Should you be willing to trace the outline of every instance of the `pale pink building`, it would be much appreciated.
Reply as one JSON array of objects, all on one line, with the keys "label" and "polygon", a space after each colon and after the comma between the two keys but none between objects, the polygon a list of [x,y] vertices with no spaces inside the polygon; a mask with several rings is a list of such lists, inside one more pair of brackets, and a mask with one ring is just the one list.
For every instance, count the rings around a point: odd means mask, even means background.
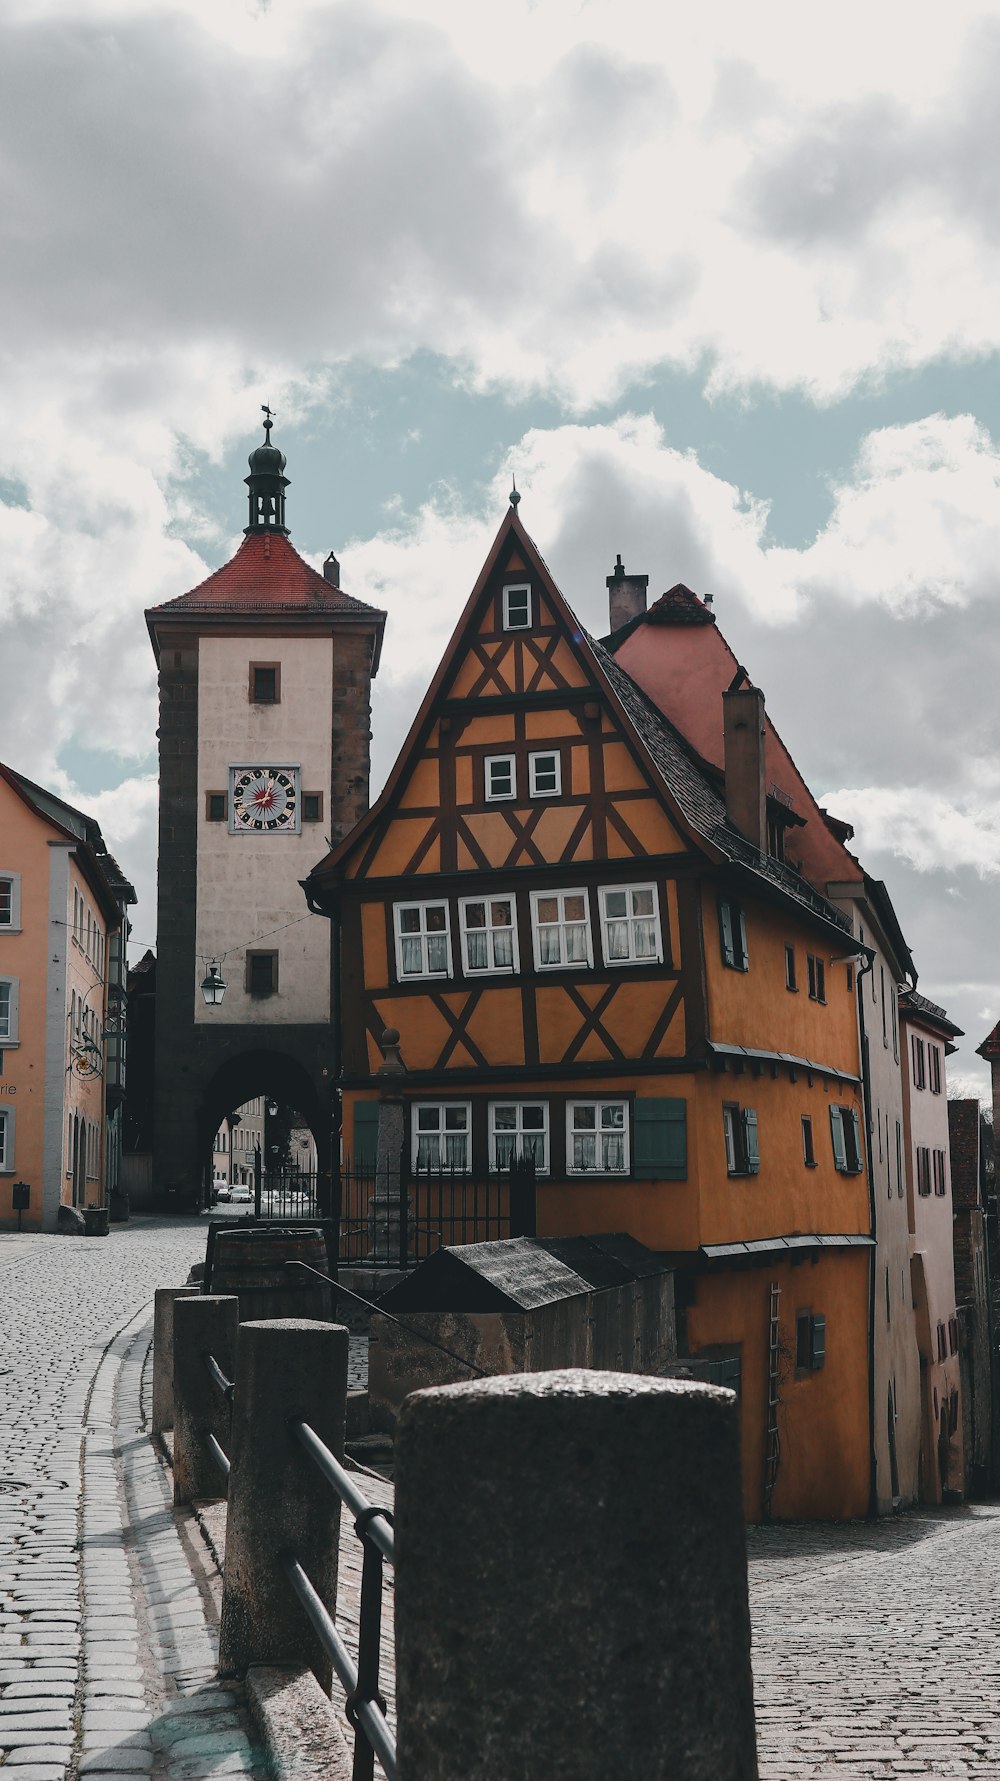
[{"label": "pale pink building", "polygon": [[910,988],[899,997],[903,1085],[907,1199],[911,1246],[911,1275],[921,1374],[920,1500],[939,1504],[945,1491],[962,1492],[964,1475],[958,1317],[956,1306],[953,1236],[953,1209],[946,1072],[946,1059],[956,1048],[952,1041],[962,1033],[946,1016],[945,1010]]}]

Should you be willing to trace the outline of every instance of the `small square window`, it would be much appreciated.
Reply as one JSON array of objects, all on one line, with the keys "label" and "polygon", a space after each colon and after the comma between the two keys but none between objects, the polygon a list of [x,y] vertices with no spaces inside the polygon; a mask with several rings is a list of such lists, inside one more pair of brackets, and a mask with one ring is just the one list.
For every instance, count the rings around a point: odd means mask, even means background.
[{"label": "small square window", "polygon": [[274,704],[280,702],[280,665],[275,663],[250,663],[250,702],[262,704]]},{"label": "small square window", "polygon": [[302,822],[320,822],[323,818],[323,794],[319,792],[303,792],[302,797]]},{"label": "small square window", "polygon": [[485,758],[485,793],[487,800],[511,799],[516,795],[516,763],[513,754]]},{"label": "small square window", "polygon": [[278,981],[278,956],[276,952],[247,952],[246,957],[246,990],[251,997],[267,997],[277,993]]},{"label": "small square window", "polygon": [[531,590],[528,584],[507,585],[503,589],[503,628],[507,630],[531,628]]},{"label": "small square window", "polygon": [[214,822],[226,822],[228,818],[228,796],[226,792],[215,791],[206,793],[206,820]]},{"label": "small square window", "polygon": [[549,751],[529,754],[529,770],[530,792],[533,797],[558,796],[561,792],[561,760],[558,751]]}]

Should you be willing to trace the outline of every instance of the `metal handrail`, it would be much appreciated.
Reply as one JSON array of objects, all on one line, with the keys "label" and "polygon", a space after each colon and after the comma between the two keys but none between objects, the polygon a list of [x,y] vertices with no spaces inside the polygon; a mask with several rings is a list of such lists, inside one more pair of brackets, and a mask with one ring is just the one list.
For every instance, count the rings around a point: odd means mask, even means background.
[{"label": "metal handrail", "polygon": [[207,1447],[224,1477],[228,1480],[231,1470],[231,1463],[214,1434],[205,1429],[203,1436]]},{"label": "metal handrail", "polygon": [[232,1402],[235,1389],[234,1382],[228,1379],[211,1353],[205,1353],[202,1357],[209,1375],[224,1397],[228,1402]]},{"label": "metal handrail", "polygon": [[372,1781],[374,1758],[377,1754],[390,1781],[395,1777],[396,1746],[386,1719],[386,1703],[379,1687],[383,1562],[395,1563],[395,1545],[391,1511],[372,1504],[312,1427],[301,1418],[289,1421],[289,1432],[351,1514],[364,1551],[359,1614],[357,1668],[353,1665],[333,1622],[302,1567],[291,1552],[281,1555],[285,1572],[347,1692],[346,1714],[355,1731],[353,1781]]},{"label": "metal handrail", "polygon": [[[213,1355],[206,1351],[201,1357],[209,1376],[228,1404],[233,1402],[235,1390],[234,1382],[227,1378]],[[202,1428],[201,1433],[207,1448],[224,1478],[228,1481],[231,1471],[231,1462],[215,1435],[209,1428]]]},{"label": "metal handrail", "polygon": [[375,1510],[331,1451],[308,1424],[301,1420],[291,1423],[291,1433],[313,1461],[319,1471],[355,1518],[371,1517],[370,1538],[389,1562],[395,1564],[395,1552],[394,1537],[391,1524],[383,1521],[389,1511]]},{"label": "metal handrail", "polygon": [[[281,1555],[282,1567],[292,1589],[307,1615],[350,1701],[357,1695],[359,1674],[335,1625],[302,1567],[290,1552]],[[389,1781],[396,1781],[396,1745],[384,1714],[376,1701],[362,1698],[355,1700],[351,1716],[358,1729],[362,1730],[372,1751],[377,1755]]]}]

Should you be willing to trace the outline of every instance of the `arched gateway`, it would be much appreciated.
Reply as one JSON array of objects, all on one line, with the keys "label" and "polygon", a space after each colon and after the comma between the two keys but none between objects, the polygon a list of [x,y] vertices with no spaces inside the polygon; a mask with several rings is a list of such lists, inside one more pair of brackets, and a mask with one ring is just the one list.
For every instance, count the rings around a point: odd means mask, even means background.
[{"label": "arched gateway", "polygon": [[160,684],[158,918],[153,1167],[155,1189],[171,1204],[195,1202],[199,1194],[205,1146],[221,1116],[254,1094],[271,1094],[301,1110],[318,1142],[321,1172],[328,1167],[337,1061],[329,922],[309,912],[300,886],[332,839],[345,835],[369,804],[370,681],[377,668],[385,615],[340,590],[338,564],[331,553],[320,575],[296,553],[285,527],[285,458],[271,442],[269,414],[263,443],[249,456],[249,523],[236,556],[194,590],[146,612]]}]

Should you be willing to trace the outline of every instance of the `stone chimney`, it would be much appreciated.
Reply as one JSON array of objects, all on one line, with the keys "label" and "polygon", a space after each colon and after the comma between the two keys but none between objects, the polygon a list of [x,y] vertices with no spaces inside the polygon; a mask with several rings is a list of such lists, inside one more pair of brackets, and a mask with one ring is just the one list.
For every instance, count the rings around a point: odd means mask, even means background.
[{"label": "stone chimney", "polygon": [[761,690],[751,685],[745,669],[741,667],[723,696],[725,799],[727,817],[740,834],[760,853],[766,853],[766,794],[764,696]]},{"label": "stone chimney", "polygon": [[340,566],[338,560],[331,550],[323,565],[324,578],[333,585],[339,588]]},{"label": "stone chimney", "polygon": [[623,566],[620,554],[618,554],[614,571],[606,580],[609,596],[609,608],[610,630],[614,632],[645,613],[647,608],[648,575],[628,575]]}]

